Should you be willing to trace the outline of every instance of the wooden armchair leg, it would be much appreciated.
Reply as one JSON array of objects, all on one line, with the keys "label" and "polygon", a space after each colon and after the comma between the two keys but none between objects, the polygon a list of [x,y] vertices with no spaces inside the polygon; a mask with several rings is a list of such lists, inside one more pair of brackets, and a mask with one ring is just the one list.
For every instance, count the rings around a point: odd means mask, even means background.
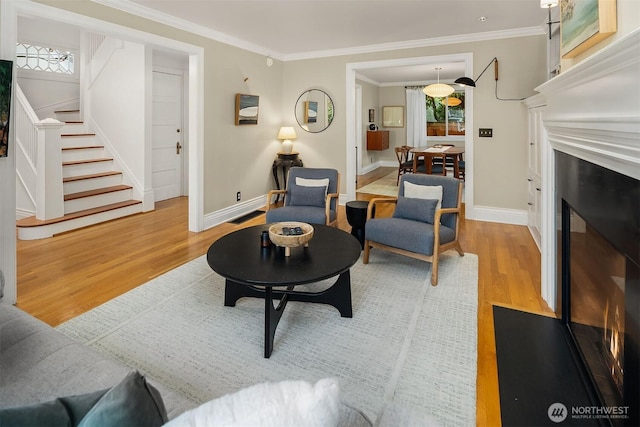
[{"label": "wooden armchair leg", "polygon": [[432,286],[437,286],[438,278],[438,260],[437,256],[433,258],[432,265],[432,269],[431,282]]},{"label": "wooden armchair leg", "polygon": [[368,240],[365,240],[364,243],[363,263],[364,264],[368,264],[369,260],[370,245]]},{"label": "wooden armchair leg", "polygon": [[458,243],[455,248],[458,253],[461,257],[464,256],[464,251],[462,249],[460,244]]}]

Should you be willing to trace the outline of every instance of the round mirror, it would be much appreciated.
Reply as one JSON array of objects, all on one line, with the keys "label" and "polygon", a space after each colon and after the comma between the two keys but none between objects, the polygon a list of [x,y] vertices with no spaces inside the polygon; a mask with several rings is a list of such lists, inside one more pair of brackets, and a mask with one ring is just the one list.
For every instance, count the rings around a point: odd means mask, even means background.
[{"label": "round mirror", "polygon": [[324,91],[316,89],[312,89],[303,93],[298,99],[295,106],[295,117],[300,127],[307,132],[314,133],[322,132],[331,124],[334,117],[334,105],[330,96]]}]

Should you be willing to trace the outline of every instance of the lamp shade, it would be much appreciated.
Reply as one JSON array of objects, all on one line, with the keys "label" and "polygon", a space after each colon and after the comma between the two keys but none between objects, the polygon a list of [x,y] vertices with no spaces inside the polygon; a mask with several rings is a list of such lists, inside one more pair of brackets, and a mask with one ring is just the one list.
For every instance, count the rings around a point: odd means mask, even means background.
[{"label": "lamp shade", "polygon": [[450,107],[452,107],[460,105],[462,102],[462,100],[458,98],[452,97],[450,97],[445,100],[447,101],[443,101],[443,104],[445,104]]},{"label": "lamp shade", "polygon": [[540,0],[540,7],[543,8],[552,8],[558,6],[559,1],[557,0]]},{"label": "lamp shade", "polygon": [[434,98],[442,98],[447,96],[454,92],[454,88],[446,84],[436,83],[438,84],[432,84],[427,86],[423,88],[423,92],[427,95]]},{"label": "lamp shade", "polygon": [[283,140],[287,140],[296,139],[297,137],[296,133],[293,127],[281,127],[277,136],[277,139]]},{"label": "lamp shade", "polygon": [[476,87],[475,81],[473,79],[466,77],[461,77],[455,80],[456,85],[457,84],[459,84],[465,86]]}]

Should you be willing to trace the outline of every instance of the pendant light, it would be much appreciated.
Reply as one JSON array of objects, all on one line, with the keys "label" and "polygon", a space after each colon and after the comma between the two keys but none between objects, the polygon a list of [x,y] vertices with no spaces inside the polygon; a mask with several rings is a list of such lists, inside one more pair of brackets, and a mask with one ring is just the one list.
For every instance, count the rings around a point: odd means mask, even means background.
[{"label": "pendant light", "polygon": [[454,88],[446,84],[441,84],[439,81],[439,71],[443,68],[435,68],[438,73],[438,83],[429,85],[423,88],[423,92],[427,95],[434,98],[443,98],[449,95],[454,92]]}]

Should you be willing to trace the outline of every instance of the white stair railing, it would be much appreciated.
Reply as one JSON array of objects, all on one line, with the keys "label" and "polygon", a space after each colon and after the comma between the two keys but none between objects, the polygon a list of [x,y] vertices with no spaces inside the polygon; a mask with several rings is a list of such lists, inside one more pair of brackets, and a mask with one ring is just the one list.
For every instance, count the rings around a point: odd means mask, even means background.
[{"label": "white stair railing", "polygon": [[[14,113],[15,117],[16,167],[17,179],[25,197],[22,205],[17,207],[24,213],[35,212],[36,202],[35,198],[37,182],[37,174],[36,165],[38,161],[37,154],[37,148],[38,134],[35,124],[39,119],[24,94],[19,85],[16,85],[16,104]],[[27,200],[32,204],[28,205]]]},{"label": "white stair railing", "polygon": [[16,94],[17,104],[15,112],[16,116],[15,122],[16,126],[16,136],[17,142],[20,146],[30,164],[34,166],[34,171],[37,163],[37,130],[33,125],[40,121],[24,94],[19,85],[16,85]]},{"label": "white stair railing", "polygon": [[38,156],[39,160],[36,166],[37,174],[36,199],[36,218],[40,220],[47,220],[64,216],[64,200],[63,185],[61,129],[66,124],[55,119],[47,118],[35,124],[38,132]]}]

